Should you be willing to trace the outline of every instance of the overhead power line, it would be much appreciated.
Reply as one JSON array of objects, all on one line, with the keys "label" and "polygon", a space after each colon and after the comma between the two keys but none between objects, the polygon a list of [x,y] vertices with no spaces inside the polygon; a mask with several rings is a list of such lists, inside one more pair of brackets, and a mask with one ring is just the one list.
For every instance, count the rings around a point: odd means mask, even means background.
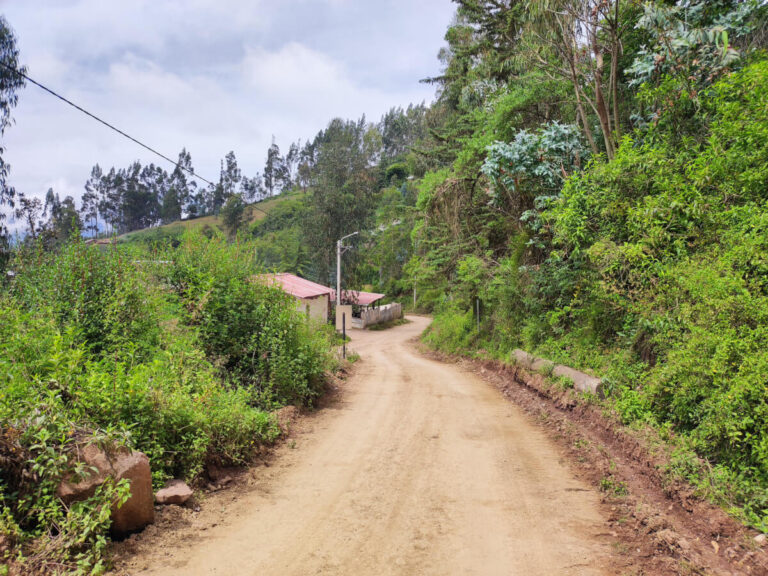
[{"label": "overhead power line", "polygon": [[[29,82],[37,86],[46,92],[69,105],[107,127],[177,167],[194,177],[215,187],[213,182],[199,175],[192,170],[178,163],[155,149],[133,137],[106,121],[78,105],[51,89],[33,79],[26,74],[9,65],[4,62],[0,61],[0,66],[22,77]],[[254,205],[253,208],[266,215],[268,213]]]},{"label": "overhead power line", "polygon": [[191,174],[192,176],[212,185],[216,184],[199,175],[193,171],[181,165],[162,153],[147,145],[111,124],[88,111],[51,89],[36,81],[24,73],[1,61],[0,65],[8,70],[13,72],[57,98],[104,125],[116,132],[174,165]]}]

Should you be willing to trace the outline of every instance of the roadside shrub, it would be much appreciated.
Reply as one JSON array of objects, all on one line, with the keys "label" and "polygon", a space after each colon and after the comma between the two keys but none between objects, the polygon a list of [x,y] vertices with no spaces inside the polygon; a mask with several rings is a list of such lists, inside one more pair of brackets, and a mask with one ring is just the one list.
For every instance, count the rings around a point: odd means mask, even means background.
[{"label": "roadside shrub", "polygon": [[237,384],[251,389],[257,402],[264,406],[291,404],[309,404],[322,390],[324,372],[329,368],[330,333],[321,327],[308,324],[305,316],[298,312],[291,297],[256,274],[258,267],[253,260],[252,251],[238,246],[229,246],[220,240],[205,241],[190,233],[175,254],[176,260],[163,272],[187,311],[185,322],[199,331],[201,343],[209,359],[223,370],[227,377]]},{"label": "roadside shrub", "polygon": [[16,275],[0,296],[0,532],[14,546],[17,559],[28,573],[48,567],[62,573],[101,573],[107,566],[106,545],[112,504],[127,498],[127,485],[107,483],[90,499],[67,508],[54,495],[63,476],[85,472],[72,456],[73,447],[88,442],[129,447],[148,454],[156,488],[172,476],[194,480],[207,464],[239,465],[248,463],[259,445],[274,441],[280,432],[274,416],[264,411],[285,403],[309,403],[322,390],[324,371],[329,367],[330,333],[323,328],[310,326],[281,291],[250,281],[254,268],[248,260],[248,250],[196,235],[178,247],[147,251],[111,247],[104,251],[75,240],[59,253],[32,251],[17,254],[12,266]]},{"label": "roadside shrub", "polygon": [[112,246],[103,250],[75,241],[65,245],[60,253],[45,253],[40,246],[33,253],[20,253],[13,263],[17,276],[12,286],[12,293],[25,308],[30,309],[40,306],[49,308],[58,327],[71,330],[96,354],[132,354],[141,358],[149,354],[158,342],[159,328],[155,312],[157,293],[140,267],[134,265],[135,255]]},{"label": "roadside shrub", "polygon": [[463,353],[471,350],[473,341],[477,337],[476,326],[472,310],[461,312],[453,308],[447,308],[434,315],[433,321],[423,335],[423,340],[432,347],[448,353]]}]

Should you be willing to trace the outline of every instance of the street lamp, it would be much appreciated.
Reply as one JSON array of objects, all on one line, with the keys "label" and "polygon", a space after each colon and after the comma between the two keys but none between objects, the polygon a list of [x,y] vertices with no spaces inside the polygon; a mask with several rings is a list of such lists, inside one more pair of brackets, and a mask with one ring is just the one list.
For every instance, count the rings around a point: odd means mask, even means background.
[{"label": "street lamp", "polygon": [[341,256],[343,252],[343,241],[348,238],[358,234],[360,232],[354,232],[343,237],[337,241],[337,280],[336,301],[336,305],[339,306],[341,305]]}]

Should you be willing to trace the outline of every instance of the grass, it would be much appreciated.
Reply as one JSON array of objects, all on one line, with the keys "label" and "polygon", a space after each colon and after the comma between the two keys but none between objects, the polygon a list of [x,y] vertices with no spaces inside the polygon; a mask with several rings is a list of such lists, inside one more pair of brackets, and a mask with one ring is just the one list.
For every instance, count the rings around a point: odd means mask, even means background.
[{"label": "grass", "polygon": [[[134,231],[123,234],[117,237],[119,242],[132,242],[180,236],[187,230],[194,229],[201,229],[207,227],[223,230],[222,218],[216,214],[202,217],[177,221],[167,224]],[[277,205],[289,199],[295,199],[305,196],[307,192],[287,192],[274,197],[251,204],[246,208],[246,219],[249,224],[262,220]]]},{"label": "grass", "polygon": [[557,388],[563,391],[574,388],[574,382],[572,379],[565,376],[551,376],[550,379],[553,385]]},{"label": "grass", "polygon": [[609,495],[615,498],[620,498],[626,496],[628,493],[628,489],[626,483],[615,479],[612,475],[604,476],[600,481],[600,490]]}]

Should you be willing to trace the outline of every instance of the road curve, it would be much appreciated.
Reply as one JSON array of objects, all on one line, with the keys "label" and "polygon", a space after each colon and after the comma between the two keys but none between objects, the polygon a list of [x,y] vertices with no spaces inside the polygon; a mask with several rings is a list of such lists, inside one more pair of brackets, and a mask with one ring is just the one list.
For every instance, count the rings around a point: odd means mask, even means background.
[{"label": "road curve", "polygon": [[539,427],[489,385],[458,367],[424,358],[415,349],[413,339],[427,326],[428,319],[413,316],[409,324],[381,332],[353,331],[350,347],[362,357],[340,403],[314,417],[312,432],[299,436],[297,448],[280,457],[270,477],[231,505],[227,521],[202,533],[187,545],[155,556],[135,574],[200,576],[313,575],[561,575],[607,574],[608,546],[597,493],[573,477],[556,448]]}]

